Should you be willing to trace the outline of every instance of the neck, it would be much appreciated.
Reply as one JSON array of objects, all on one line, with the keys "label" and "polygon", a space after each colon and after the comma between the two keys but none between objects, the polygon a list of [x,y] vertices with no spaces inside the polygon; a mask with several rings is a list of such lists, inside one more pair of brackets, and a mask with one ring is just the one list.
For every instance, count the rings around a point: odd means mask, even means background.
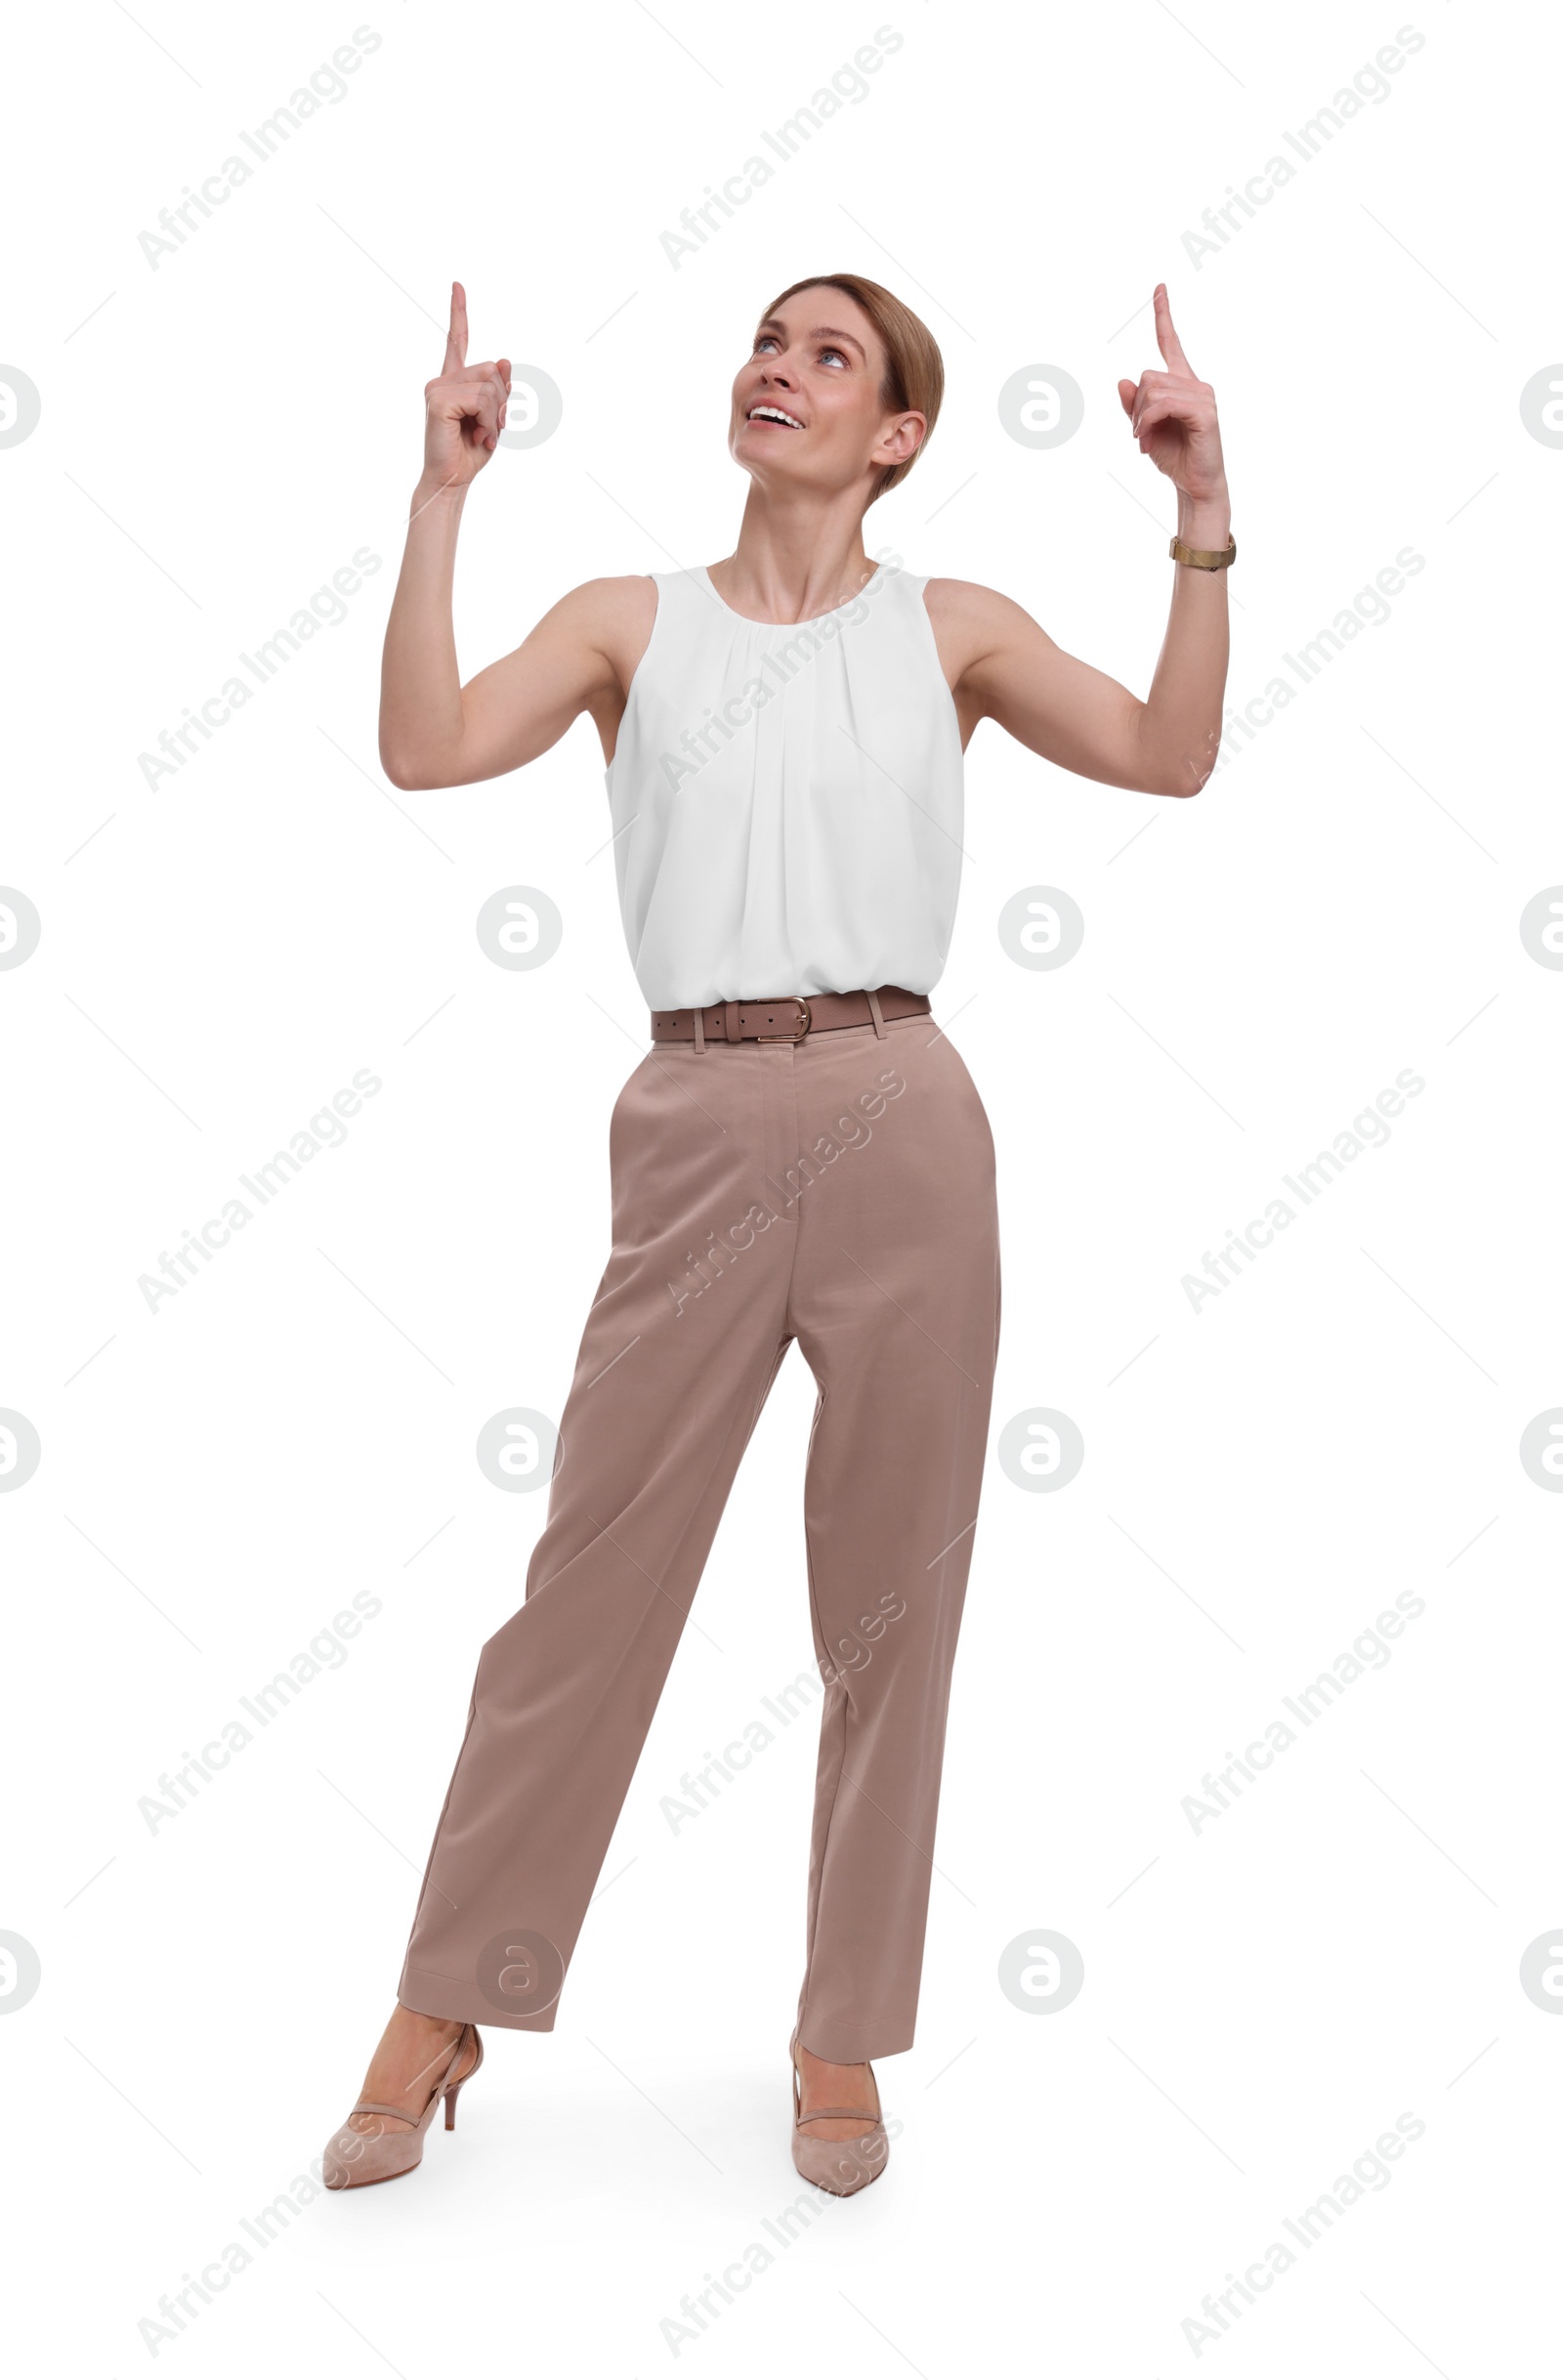
[{"label": "neck", "polygon": [[803,492],[782,503],[751,485],[734,553],[709,571],[722,599],[743,614],[783,623],[815,617],[853,600],[876,568],[865,551],[861,503],[854,491],[824,498]]}]

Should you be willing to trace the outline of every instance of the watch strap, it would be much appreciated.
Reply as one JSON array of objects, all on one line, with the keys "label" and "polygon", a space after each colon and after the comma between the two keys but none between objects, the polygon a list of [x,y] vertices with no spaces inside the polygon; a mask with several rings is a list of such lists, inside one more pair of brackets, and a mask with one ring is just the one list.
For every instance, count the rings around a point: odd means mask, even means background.
[{"label": "watch strap", "polygon": [[1237,550],[1235,538],[1229,534],[1228,545],[1222,549],[1198,549],[1189,545],[1174,533],[1170,539],[1169,556],[1179,563],[1208,571],[1213,571],[1229,567],[1236,557]]}]

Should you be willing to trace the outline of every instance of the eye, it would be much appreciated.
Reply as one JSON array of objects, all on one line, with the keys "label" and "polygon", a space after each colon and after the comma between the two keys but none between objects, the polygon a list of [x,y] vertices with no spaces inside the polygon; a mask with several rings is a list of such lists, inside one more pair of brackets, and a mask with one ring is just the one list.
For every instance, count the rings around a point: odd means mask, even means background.
[{"label": "eye", "polygon": [[759,353],[763,347],[777,345],[774,334],[760,334],[755,341],[753,352]]},{"label": "eye", "polygon": [[824,347],[820,352],[822,359],[828,357],[834,357],[844,365],[848,365],[848,360],[842,351],[829,347]]}]

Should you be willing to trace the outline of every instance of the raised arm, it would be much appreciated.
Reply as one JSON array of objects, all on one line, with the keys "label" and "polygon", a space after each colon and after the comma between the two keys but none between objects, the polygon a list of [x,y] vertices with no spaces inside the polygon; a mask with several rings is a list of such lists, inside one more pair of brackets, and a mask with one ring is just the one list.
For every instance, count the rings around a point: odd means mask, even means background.
[{"label": "raised arm", "polygon": [[[1075,774],[1124,788],[1175,796],[1195,794],[1207,780],[1218,752],[1229,648],[1226,572],[1169,562],[1173,581],[1167,628],[1147,700],[1063,650],[1020,605],[987,587],[951,580],[930,580],[927,603],[966,741],[981,717],[992,717],[1027,747]],[[1195,549],[1225,549],[1230,535],[1230,506],[1212,389],[1195,377],[1172,324],[1163,283],[1154,297],[1157,335],[1167,369],[1117,384],[1135,440],[1178,490],[1178,536]]]},{"label": "raised arm", "polygon": [[425,465],[411,501],[405,548],[384,644],[379,733],[381,764],[394,785],[404,789],[429,789],[479,782],[517,768],[551,747],[583,710],[592,712],[609,751],[635,656],[645,640],[655,599],[646,577],[592,580],[570,591],[545,615],[519,647],[461,685],[452,620],[452,593],[456,545],[467,491],[497,446],[505,423],[511,374],[509,359],[468,365],[466,299],[460,282],[452,284],[450,322],[442,373],[426,385]]}]

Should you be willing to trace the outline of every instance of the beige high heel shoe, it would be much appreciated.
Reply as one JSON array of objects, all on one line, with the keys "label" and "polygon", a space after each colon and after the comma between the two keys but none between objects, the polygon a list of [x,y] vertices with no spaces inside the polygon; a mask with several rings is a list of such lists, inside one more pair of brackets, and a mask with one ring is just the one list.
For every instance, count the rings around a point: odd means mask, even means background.
[{"label": "beige high heel shoe", "polygon": [[[465,2022],[444,2060],[420,2116],[405,2107],[360,2100],[349,2114],[369,2113],[398,2119],[412,2128],[403,2132],[355,2132],[348,2122],[328,2144],[323,2158],[323,2178],[326,2189],[339,2189],[381,2182],[411,2170],[421,2161],[425,2135],[440,2100],[444,2099],[446,2131],[454,2129],[457,2095],[483,2063],[483,2042],[476,2026]],[[462,2065],[467,2051],[476,2048],[470,2064]]]},{"label": "beige high heel shoe", "polygon": [[[829,2107],[813,2109],[806,2118],[802,2113],[802,2078],[797,2057],[798,2041],[796,2029],[789,2044],[793,2097],[792,2157],[796,2169],[805,2180],[836,2195],[851,2195],[878,2177],[888,2158],[888,2139],[883,2123],[877,2083],[870,2064],[867,2071],[874,2089],[875,2114],[869,2119],[861,2108]],[[840,2140],[814,2140],[802,2129],[805,2124],[824,2119],[844,2119],[864,2123],[865,2129],[858,2138]]]}]

